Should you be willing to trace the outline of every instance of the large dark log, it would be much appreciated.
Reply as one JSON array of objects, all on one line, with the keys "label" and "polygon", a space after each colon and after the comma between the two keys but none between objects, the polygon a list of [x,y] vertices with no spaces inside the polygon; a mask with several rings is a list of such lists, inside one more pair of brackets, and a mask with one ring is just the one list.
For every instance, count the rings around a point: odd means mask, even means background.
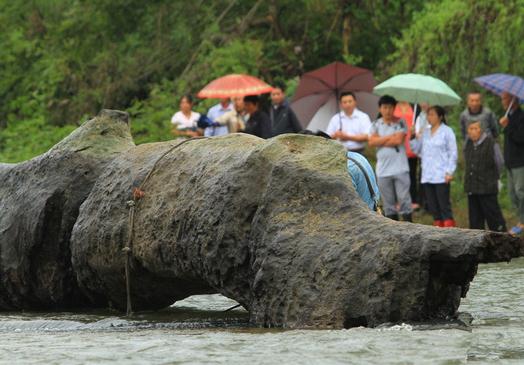
[{"label": "large dark log", "polygon": [[[344,151],[337,143],[312,136],[286,135],[267,140],[238,134],[225,137],[189,141],[166,155],[159,163],[144,188],[146,194],[136,205],[131,270],[131,291],[135,309],[161,308],[190,295],[206,293],[219,293],[236,300],[248,309],[252,323],[266,326],[339,328],[363,325],[372,326],[386,322],[427,320],[454,316],[476,272],[478,263],[505,261],[522,254],[522,241],[505,234],[459,229],[442,229],[415,224],[394,222],[369,211],[356,194],[347,171]],[[83,293],[87,295],[94,306],[109,305],[125,308],[124,256],[121,251],[128,241],[129,218],[126,203],[130,198],[131,187],[140,185],[154,164],[176,142],[166,142],[139,146],[116,158],[101,175],[81,209],[72,236],[73,268]]]},{"label": "large dark log", "polygon": [[46,153],[29,161],[17,164],[0,164],[0,309],[51,309],[81,306],[84,297],[76,284],[76,279],[71,267],[70,236],[80,205],[88,195],[95,181],[110,160],[122,152],[134,146],[129,130],[127,113],[105,110],[97,117],[85,123],[74,132]]}]

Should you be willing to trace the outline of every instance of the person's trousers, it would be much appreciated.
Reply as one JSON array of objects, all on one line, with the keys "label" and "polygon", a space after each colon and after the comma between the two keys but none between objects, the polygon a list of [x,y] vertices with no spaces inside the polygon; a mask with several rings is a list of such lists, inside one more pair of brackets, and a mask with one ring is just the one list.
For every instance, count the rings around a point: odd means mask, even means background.
[{"label": "person's trousers", "polygon": [[409,169],[410,183],[410,194],[412,202],[412,203],[416,203],[418,204],[420,203],[419,194],[419,190],[418,188],[419,182],[417,170],[419,160],[417,156],[412,158],[408,158]]},{"label": "person's trousers", "polygon": [[438,184],[424,183],[423,186],[427,205],[429,213],[433,216],[434,220],[446,220],[453,219],[450,198],[450,184],[442,183]]},{"label": "person's trousers", "polygon": [[472,229],[485,229],[485,223],[486,221],[490,231],[504,232],[507,230],[505,221],[498,203],[497,194],[468,194],[469,227]]},{"label": "person's trousers", "polygon": [[508,169],[508,186],[510,198],[513,205],[517,212],[520,223],[524,224],[524,167],[520,167],[518,168]]},{"label": "person's trousers", "polygon": [[[378,177],[377,181],[380,192],[382,198],[384,214],[388,216],[399,214],[404,215],[412,213],[411,200],[409,191],[410,185],[410,181],[409,172],[399,174],[386,177]],[[399,208],[397,212],[396,204],[399,203]]]}]

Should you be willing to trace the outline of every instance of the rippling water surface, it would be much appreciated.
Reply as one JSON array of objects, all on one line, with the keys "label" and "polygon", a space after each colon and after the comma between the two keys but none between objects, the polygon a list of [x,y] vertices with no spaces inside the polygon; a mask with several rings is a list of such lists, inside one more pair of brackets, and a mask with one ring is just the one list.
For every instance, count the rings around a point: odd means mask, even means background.
[{"label": "rippling water surface", "polygon": [[374,329],[358,328],[347,330],[272,330],[247,327],[247,316],[244,310],[222,311],[237,303],[218,295],[191,297],[160,313],[142,313],[131,320],[107,312],[73,313],[0,313],[0,364],[177,364],[188,363],[223,364],[267,364],[284,363],[317,364],[364,363],[381,364],[458,364],[473,363],[524,364],[524,258],[505,264],[481,265],[466,299],[462,303],[459,311],[470,313],[474,319],[470,327],[453,324],[404,324]]}]

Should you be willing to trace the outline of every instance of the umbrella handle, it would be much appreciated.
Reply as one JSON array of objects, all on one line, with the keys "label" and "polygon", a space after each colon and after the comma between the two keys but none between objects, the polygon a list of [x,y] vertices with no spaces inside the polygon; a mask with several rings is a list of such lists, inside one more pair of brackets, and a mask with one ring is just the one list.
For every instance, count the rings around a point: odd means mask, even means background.
[{"label": "umbrella handle", "polygon": [[[335,96],[337,109],[337,113],[339,116],[339,131],[342,131],[342,122],[340,106],[339,94],[338,89],[335,89]],[[337,64],[335,64],[335,77],[337,80]],[[338,85],[336,80],[335,85]]]},{"label": "umbrella handle", "polygon": [[416,116],[418,104],[416,103],[414,103],[413,115],[412,120],[412,124],[410,130],[409,129],[408,134],[410,137],[415,129],[416,131]]},{"label": "umbrella handle", "polygon": [[511,102],[506,111],[504,117],[508,117],[510,111],[512,107],[515,100],[515,97],[513,97]]}]

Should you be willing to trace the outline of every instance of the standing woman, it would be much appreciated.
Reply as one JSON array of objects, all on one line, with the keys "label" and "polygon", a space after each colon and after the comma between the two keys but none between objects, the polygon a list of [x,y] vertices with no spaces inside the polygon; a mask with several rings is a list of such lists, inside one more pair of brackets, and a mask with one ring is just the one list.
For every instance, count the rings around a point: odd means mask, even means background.
[{"label": "standing woman", "polygon": [[193,105],[193,99],[191,95],[185,93],[180,100],[179,105],[180,110],[174,114],[171,119],[171,123],[173,124],[172,134],[176,137],[194,137],[202,135],[201,131],[197,128],[197,123],[200,117],[200,113],[192,111]]},{"label": "standing woman", "polygon": [[453,179],[453,175],[456,169],[457,161],[457,148],[456,139],[453,131],[450,127],[446,125],[445,114],[445,110],[439,106],[433,106],[428,109],[427,114],[427,120],[430,127],[420,131],[417,135],[411,142],[412,150],[420,156],[421,160],[421,183],[423,184],[425,196],[429,211],[433,215],[434,221],[433,225],[441,227],[454,227],[455,223],[452,212],[450,198],[450,184]]}]

